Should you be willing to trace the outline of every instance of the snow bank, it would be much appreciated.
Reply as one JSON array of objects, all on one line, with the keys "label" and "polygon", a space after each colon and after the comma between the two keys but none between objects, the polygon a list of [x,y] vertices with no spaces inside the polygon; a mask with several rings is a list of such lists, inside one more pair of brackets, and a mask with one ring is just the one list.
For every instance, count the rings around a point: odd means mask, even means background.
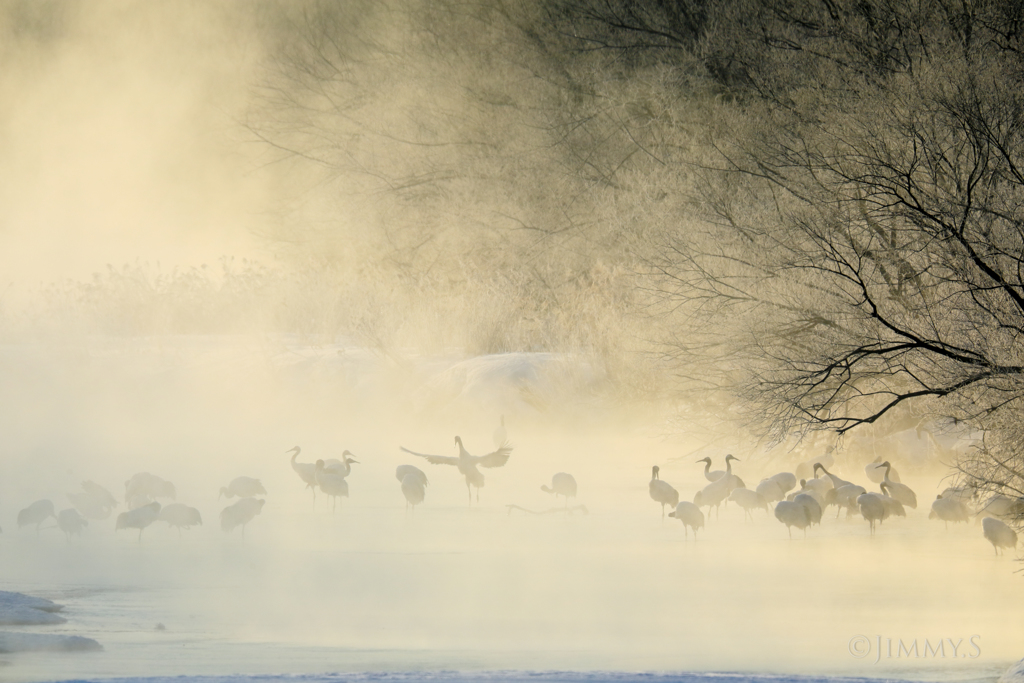
[{"label": "snow bank", "polygon": [[0,653],[31,652],[45,651],[58,652],[96,651],[104,649],[96,640],[79,636],[27,633],[0,631]]},{"label": "snow bank", "polygon": [[46,599],[5,591],[0,591],[0,625],[49,625],[66,623],[67,620],[54,613],[61,610],[63,607]]},{"label": "snow bank", "polygon": [[1001,675],[997,683],[1024,683],[1024,659],[1022,659]]}]

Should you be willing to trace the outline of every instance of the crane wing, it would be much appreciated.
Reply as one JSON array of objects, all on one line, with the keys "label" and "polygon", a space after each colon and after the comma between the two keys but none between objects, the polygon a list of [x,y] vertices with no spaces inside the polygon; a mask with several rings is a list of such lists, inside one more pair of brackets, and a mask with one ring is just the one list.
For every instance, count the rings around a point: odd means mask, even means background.
[{"label": "crane wing", "polygon": [[512,450],[512,446],[503,446],[496,451],[482,456],[472,456],[474,463],[483,467],[493,468],[502,466],[507,463]]},{"label": "crane wing", "polygon": [[445,456],[425,454],[415,452],[400,446],[400,450],[416,456],[425,458],[430,464],[445,464],[457,466],[460,464],[458,457],[450,456]]}]

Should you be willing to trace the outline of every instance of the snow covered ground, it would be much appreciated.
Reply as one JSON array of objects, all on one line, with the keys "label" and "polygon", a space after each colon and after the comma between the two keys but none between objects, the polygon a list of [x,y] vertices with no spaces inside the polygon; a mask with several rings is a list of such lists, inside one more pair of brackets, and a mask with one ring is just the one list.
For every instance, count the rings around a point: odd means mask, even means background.
[{"label": "snow covered ground", "polygon": [[[352,348],[271,342],[160,339],[134,343],[0,349],[0,412],[4,437],[0,446],[0,586],[62,603],[64,624],[24,627],[23,631],[86,636],[103,644],[103,652],[0,655],[0,679],[14,681],[135,679],[309,681],[549,681],[698,682],[878,679],[990,682],[1024,654],[1024,585],[1011,556],[996,557],[975,524],[950,527],[926,520],[928,503],[945,485],[931,469],[900,471],[922,502],[907,518],[887,521],[872,539],[863,520],[834,518],[790,540],[784,526],[760,512],[751,523],[732,505],[694,541],[647,496],[651,464],[688,499],[706,482],[685,440],[666,438],[657,414],[646,422],[617,413],[601,393],[601,374],[562,355],[416,360],[412,371],[396,361]],[[114,517],[94,523],[69,542],[55,529],[16,528],[16,511],[40,497],[68,507],[67,494],[89,478],[121,496],[125,479],[141,470],[175,481],[178,501],[199,508],[205,524],[180,535],[159,522],[143,533],[114,531]],[[505,413],[514,451],[506,467],[488,470],[479,503],[467,506],[465,486],[455,469],[416,462],[430,477],[425,504],[408,514],[393,469],[413,460],[397,447],[454,456],[453,435],[460,434],[471,452],[489,451],[498,413]],[[284,451],[301,444],[301,463],[351,450],[360,461],[350,476],[350,495],[336,514],[302,487]],[[218,489],[242,474],[261,478],[268,491],[264,509],[242,536],[220,531]],[[530,515],[506,508],[509,503],[536,510],[559,505],[538,488],[560,470],[574,473],[589,515]],[[735,468],[751,485],[780,464],[746,457]],[[859,482],[864,467],[852,461],[837,472]]]}]

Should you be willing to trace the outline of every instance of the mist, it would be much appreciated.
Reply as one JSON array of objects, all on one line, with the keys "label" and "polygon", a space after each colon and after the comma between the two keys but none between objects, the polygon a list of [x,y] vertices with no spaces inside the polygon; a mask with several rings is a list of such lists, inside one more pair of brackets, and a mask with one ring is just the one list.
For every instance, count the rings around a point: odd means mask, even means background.
[{"label": "mist", "polygon": [[[774,442],[756,431],[723,392],[678,392],[679,383],[707,371],[668,363],[664,338],[691,334],[647,313],[655,307],[640,278],[657,236],[692,226],[675,199],[639,181],[600,194],[601,159],[587,158],[593,177],[573,176],[575,155],[550,145],[557,92],[540,67],[560,56],[504,44],[483,67],[480,50],[501,32],[487,5],[450,17],[429,3],[11,3],[0,6],[0,274],[0,587],[63,603],[66,625],[24,630],[94,637],[103,653],[0,653],[0,672],[21,681],[119,677],[481,671],[727,672],[990,681],[1021,655],[1023,587],[1012,552],[997,556],[976,523],[948,525],[927,518],[931,503],[950,483],[952,459],[975,441],[966,429],[937,435],[884,422],[839,440],[805,435]],[[832,471],[871,490],[863,467],[878,457],[891,460],[920,503],[871,534],[864,519],[827,508],[820,525],[791,533],[767,510],[749,520],[735,503],[709,513],[696,541],[648,493],[652,465],[688,501],[707,484],[699,458],[710,455],[717,470],[728,452],[747,487],[827,452],[836,458]],[[180,531],[163,522],[115,531],[130,477],[146,471],[175,484],[175,501],[198,509],[203,525]],[[108,489],[119,505],[70,538],[49,521],[18,527],[19,511],[44,498],[63,511],[87,480]],[[456,435],[473,455],[492,453],[501,419],[512,449],[506,465],[482,469],[485,485],[471,489],[458,469],[401,451],[457,457]],[[348,496],[335,501],[305,484],[289,462],[295,445],[299,464],[354,454]],[[241,475],[261,480],[265,506],[243,529],[221,530],[222,488]],[[338,50],[344,68],[315,88],[300,78],[310,46]],[[395,469],[416,464],[429,478],[423,503],[409,510]],[[579,494],[564,502],[540,490],[559,471],[574,475]],[[860,637],[872,647],[915,640],[921,656],[862,653]],[[925,641],[948,641],[942,658],[924,656]],[[624,174],[640,174],[642,162],[618,159]]]}]

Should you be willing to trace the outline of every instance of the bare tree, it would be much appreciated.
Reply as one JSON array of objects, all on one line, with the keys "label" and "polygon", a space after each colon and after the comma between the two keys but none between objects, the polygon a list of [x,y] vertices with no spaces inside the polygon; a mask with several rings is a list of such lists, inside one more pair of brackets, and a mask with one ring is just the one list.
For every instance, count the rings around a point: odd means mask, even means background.
[{"label": "bare tree", "polygon": [[[780,439],[802,430],[825,429],[841,434],[907,410],[992,430],[991,438],[1010,438],[1024,395],[1024,364],[1020,346],[1024,325],[1024,116],[1021,8],[1018,3],[933,0],[914,4],[873,1],[728,2],[697,4],[686,12],[612,1],[563,3],[563,35],[575,35],[580,63],[616,55],[620,95],[640,78],[678,86],[689,92],[642,144],[653,159],[646,177],[690,201],[664,202],[660,209],[678,220],[663,231],[648,259],[651,287],[677,332],[665,344],[690,384],[737,392],[761,431]],[[963,468],[983,480],[1020,490],[1021,455],[998,456],[993,442],[979,462],[1010,462],[1000,478],[974,464]]]}]

